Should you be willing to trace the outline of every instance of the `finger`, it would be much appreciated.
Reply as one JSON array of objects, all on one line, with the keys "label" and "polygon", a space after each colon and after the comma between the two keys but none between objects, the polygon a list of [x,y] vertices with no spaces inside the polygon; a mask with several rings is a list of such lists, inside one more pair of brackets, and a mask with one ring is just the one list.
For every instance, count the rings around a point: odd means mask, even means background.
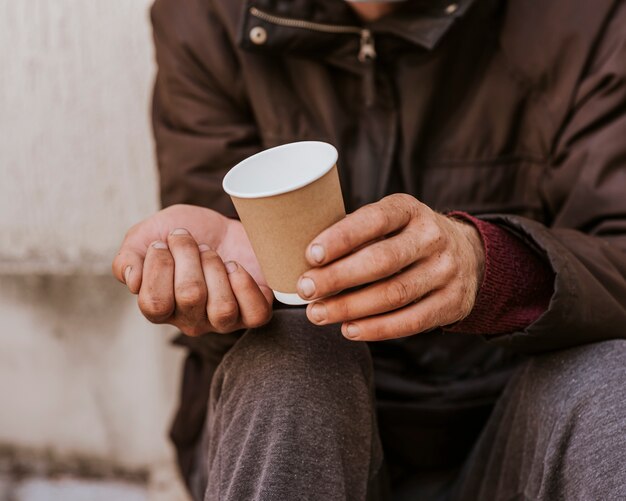
[{"label": "finger", "polygon": [[138,301],[139,307],[146,318],[152,322],[157,323],[163,322],[173,315],[175,306],[173,285],[174,281],[174,260],[165,242],[156,241],[148,247],[144,263],[141,287],[139,291]]},{"label": "finger", "polygon": [[239,308],[234,294],[232,290],[226,269],[222,260],[215,250],[210,249],[208,245],[202,244],[199,247],[202,267],[208,291],[207,315],[210,323],[217,332],[230,332],[236,325],[239,318]]},{"label": "finger", "polygon": [[386,197],[376,203],[365,206],[350,214],[321,233],[314,239],[307,249],[306,256],[311,265],[316,266],[323,265],[352,252],[361,245],[389,234],[407,225],[414,214],[416,205],[416,200],[408,195],[398,194]]},{"label": "finger", "polygon": [[122,283],[126,285],[132,294],[137,294],[141,286],[142,277],[145,255],[128,249],[121,249],[115,258],[112,265],[112,270],[115,277]]},{"label": "finger", "polygon": [[259,285],[259,287],[265,298],[267,302],[270,307],[270,311],[274,300],[274,295],[272,290],[267,286],[263,285]]},{"label": "finger", "polygon": [[425,242],[423,246],[416,233],[409,231],[404,231],[399,234],[388,239],[379,241],[367,246],[356,252],[321,268],[314,268],[306,272],[298,281],[299,293],[304,298],[314,298],[321,297],[360,285],[370,283],[387,277],[396,273],[429,254],[431,246],[429,242]]},{"label": "finger", "polygon": [[416,301],[432,291],[441,287],[447,282],[448,278],[429,266],[420,264],[413,266],[402,273],[359,290],[326,298],[310,304],[307,308],[307,317],[315,324],[322,325],[364,318],[396,310]]},{"label": "finger", "polygon": [[266,297],[260,289],[257,283],[241,265],[233,261],[228,261],[225,265],[230,283],[238,303],[241,322],[246,327],[257,327],[266,323],[271,318],[271,306],[268,302]]},{"label": "finger", "polygon": [[342,333],[347,339],[363,341],[379,341],[404,337],[424,332],[459,320],[450,314],[449,301],[446,294],[441,290],[436,290],[414,304],[393,312],[354,321],[343,323],[341,329]]},{"label": "finger", "polygon": [[174,291],[176,314],[177,318],[188,324],[193,325],[203,322],[206,318],[207,292],[204,274],[200,260],[200,253],[196,242],[186,229],[180,228],[171,232],[168,238],[168,244],[175,263],[174,272]]}]

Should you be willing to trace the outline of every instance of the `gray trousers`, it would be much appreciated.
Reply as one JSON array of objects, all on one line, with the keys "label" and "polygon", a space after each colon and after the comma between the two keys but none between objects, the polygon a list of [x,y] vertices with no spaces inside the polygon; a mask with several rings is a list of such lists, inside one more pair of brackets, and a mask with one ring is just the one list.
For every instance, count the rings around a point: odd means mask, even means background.
[{"label": "gray trousers", "polygon": [[441,475],[420,475],[391,491],[385,470],[384,454],[377,426],[372,362],[368,345],[344,340],[336,326],[312,328],[300,310],[290,310],[276,317],[268,326],[246,332],[223,357],[212,378],[206,423],[190,482],[194,499],[209,501],[280,500],[496,500],[625,500],[626,492],[626,340],[617,340],[536,356],[521,362],[513,372],[473,447],[459,469],[452,469]]}]

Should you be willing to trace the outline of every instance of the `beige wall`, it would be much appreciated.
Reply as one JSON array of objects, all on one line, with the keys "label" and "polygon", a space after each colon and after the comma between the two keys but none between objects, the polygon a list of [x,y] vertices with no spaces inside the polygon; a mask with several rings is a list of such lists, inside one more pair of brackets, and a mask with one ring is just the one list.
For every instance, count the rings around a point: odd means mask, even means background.
[{"label": "beige wall", "polygon": [[127,227],[157,209],[156,180],[148,114],[151,82],[154,70],[148,15],[149,0],[0,0],[0,319],[0,450],[4,454],[28,454],[43,462],[78,457],[132,471],[147,471],[152,477],[148,498],[179,499],[178,486],[172,482],[172,455],[164,436],[175,403],[180,354],[166,344],[171,330],[150,325],[138,314],[134,298],[109,276],[110,261]]}]

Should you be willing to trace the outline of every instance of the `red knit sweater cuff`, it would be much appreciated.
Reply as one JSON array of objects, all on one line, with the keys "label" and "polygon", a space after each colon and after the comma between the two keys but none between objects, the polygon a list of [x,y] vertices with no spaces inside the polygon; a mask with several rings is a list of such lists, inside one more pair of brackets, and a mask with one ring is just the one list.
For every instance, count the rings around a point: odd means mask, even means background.
[{"label": "red knit sweater cuff", "polygon": [[500,226],[480,220],[462,212],[451,212],[450,216],[472,223],[478,230],[483,242],[485,254],[485,264],[483,280],[473,309],[469,316],[460,322],[445,328],[446,331],[488,335],[505,334],[523,330],[539,318],[547,309],[553,292],[554,274],[548,263],[519,238]]}]

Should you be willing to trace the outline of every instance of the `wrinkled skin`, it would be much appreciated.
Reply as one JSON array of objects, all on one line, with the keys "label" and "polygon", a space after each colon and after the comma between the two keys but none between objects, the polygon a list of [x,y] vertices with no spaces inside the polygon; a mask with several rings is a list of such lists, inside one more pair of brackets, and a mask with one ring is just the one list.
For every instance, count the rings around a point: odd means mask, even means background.
[{"label": "wrinkled skin", "polygon": [[[474,305],[484,268],[484,253],[479,234],[473,225],[436,213],[409,195],[397,194],[360,209],[320,234],[307,249],[307,259],[316,267],[303,275],[299,282],[299,294],[308,299],[326,298],[310,304],[307,309],[308,319],[319,325],[342,322],[342,332],[347,338],[372,341],[406,336],[460,321],[470,313]],[[352,291],[345,290],[358,286],[364,286]]]},{"label": "wrinkled skin", "polygon": [[258,327],[271,319],[272,292],[266,284],[241,223],[227,218],[212,210],[193,206],[175,205],[161,211],[134,226],[129,230],[113,263],[113,272],[117,279],[126,284],[131,292],[138,295],[138,305],[144,316],[153,323],[166,323],[176,326],[185,334],[193,336],[209,332],[227,333],[243,328]]},{"label": "wrinkled skin", "polygon": [[[314,324],[342,323],[343,335],[352,340],[380,340],[411,335],[462,320],[471,312],[482,277],[484,265],[484,250],[478,233],[473,225],[437,213],[408,194],[396,194],[359,209],[317,236],[306,250],[306,257],[313,268],[304,274],[298,282],[299,295],[313,301],[307,308],[307,316]],[[172,324],[189,336],[209,332],[223,333],[262,325],[271,319],[272,293],[265,281],[241,223],[224,217],[212,210],[192,206],[178,205],[163,210],[130,229],[113,264],[114,275],[138,296],[139,309],[151,322]]]}]

